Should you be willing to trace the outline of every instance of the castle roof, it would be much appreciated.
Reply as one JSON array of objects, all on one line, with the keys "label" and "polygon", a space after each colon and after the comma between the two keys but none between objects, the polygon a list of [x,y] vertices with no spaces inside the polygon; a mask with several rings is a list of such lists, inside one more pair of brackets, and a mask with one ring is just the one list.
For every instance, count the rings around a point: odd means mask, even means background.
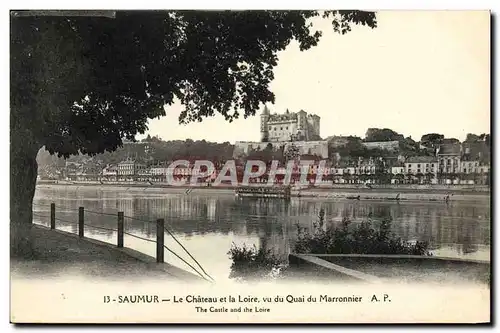
[{"label": "castle roof", "polygon": [[270,121],[280,121],[295,120],[297,119],[297,115],[294,113],[286,113],[284,114],[272,114],[269,118]]},{"label": "castle roof", "polygon": [[270,111],[268,107],[266,106],[268,105],[265,105],[262,113],[264,115],[269,115],[270,113]]}]

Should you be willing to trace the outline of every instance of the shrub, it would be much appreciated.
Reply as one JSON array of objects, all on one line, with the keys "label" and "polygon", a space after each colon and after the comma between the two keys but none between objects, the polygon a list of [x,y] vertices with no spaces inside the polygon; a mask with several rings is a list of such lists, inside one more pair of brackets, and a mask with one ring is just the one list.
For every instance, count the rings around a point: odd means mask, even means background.
[{"label": "shrub", "polygon": [[[328,254],[372,254],[417,255],[430,255],[427,242],[420,242],[410,243],[402,240],[391,232],[392,219],[389,215],[383,218],[378,224],[369,216],[366,221],[356,224],[352,223],[348,218],[344,218],[339,226],[331,225],[325,225],[325,213],[322,208],[319,213],[319,221],[313,224],[313,230],[311,234],[307,229],[297,225],[297,240],[294,247],[295,253]],[[284,262],[275,257],[270,250],[257,249],[255,245],[248,247],[244,244],[240,248],[233,243],[228,253],[232,261],[230,278],[245,280],[268,278],[275,278],[283,275],[286,268]]]},{"label": "shrub", "polygon": [[233,243],[232,243],[231,247],[228,253],[227,253],[232,261],[230,278],[244,280],[274,278],[278,276],[280,271],[284,268],[284,263],[279,258],[275,257],[271,250],[257,249],[255,243],[251,248],[244,244],[240,247]]},{"label": "shrub", "polygon": [[390,216],[383,218],[377,228],[370,215],[367,220],[355,225],[349,219],[344,218],[339,226],[330,225],[325,227],[324,222],[324,213],[321,209],[319,216],[319,223],[314,223],[312,233],[297,225],[297,230],[298,238],[295,244],[295,253],[301,253],[324,254],[396,254],[419,255],[432,255],[428,250],[428,243],[418,241],[414,243],[410,243],[402,240],[391,232],[391,226],[392,220]]}]

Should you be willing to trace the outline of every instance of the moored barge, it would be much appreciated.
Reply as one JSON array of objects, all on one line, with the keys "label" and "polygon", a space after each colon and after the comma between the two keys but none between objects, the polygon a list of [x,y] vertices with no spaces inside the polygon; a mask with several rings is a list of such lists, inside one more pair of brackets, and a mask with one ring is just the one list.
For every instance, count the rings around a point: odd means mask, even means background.
[{"label": "moored barge", "polygon": [[291,190],[290,186],[240,186],[235,191],[235,195],[238,197],[268,198],[290,199],[291,195]]}]

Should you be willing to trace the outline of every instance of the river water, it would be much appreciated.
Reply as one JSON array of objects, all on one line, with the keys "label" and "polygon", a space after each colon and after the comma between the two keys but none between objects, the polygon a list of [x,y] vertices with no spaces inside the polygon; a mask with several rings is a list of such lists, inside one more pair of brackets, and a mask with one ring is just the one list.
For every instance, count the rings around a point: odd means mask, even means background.
[{"label": "river water", "polygon": [[[370,214],[375,218],[390,214],[393,221],[392,227],[395,234],[404,240],[413,241],[428,241],[435,256],[490,260],[490,197],[486,195],[469,200],[442,202],[404,201],[399,203],[383,201],[356,201],[341,199],[294,198],[290,201],[245,199],[236,198],[231,191],[196,189],[189,193],[181,189],[170,189],[152,192],[138,189],[114,188],[82,186],[37,187],[34,202],[34,223],[49,225],[50,203],[56,203],[57,228],[77,233],[78,207],[85,207],[85,236],[116,244],[116,232],[93,228],[89,226],[116,229],[118,211],[124,212],[126,232],[152,240],[156,239],[156,225],[152,222],[159,218],[164,218],[168,227],[176,237],[211,276],[220,281],[229,277],[231,261],[227,254],[232,244],[262,247],[272,250],[276,255],[286,257],[292,247],[296,236],[297,224],[310,229],[316,220],[321,207],[325,212],[325,221],[334,223],[348,217],[355,222],[363,220]],[[155,256],[156,248],[154,243],[125,235],[125,246]],[[194,263],[183,250],[169,235],[165,234],[166,245],[189,262]],[[192,272],[189,267],[166,250],[164,260]]]}]

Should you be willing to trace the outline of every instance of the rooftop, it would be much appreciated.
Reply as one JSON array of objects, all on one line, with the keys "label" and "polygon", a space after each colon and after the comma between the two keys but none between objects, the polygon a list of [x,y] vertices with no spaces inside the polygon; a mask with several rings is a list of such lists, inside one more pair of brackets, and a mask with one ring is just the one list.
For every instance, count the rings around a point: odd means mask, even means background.
[{"label": "rooftop", "polygon": [[459,155],[461,152],[461,145],[452,143],[453,144],[443,144],[439,147],[438,154],[439,155]]},{"label": "rooftop", "polygon": [[[306,111],[302,110],[302,109],[297,112],[292,112],[287,108],[284,113],[279,113],[275,112],[271,113],[270,109],[265,104],[263,111],[262,110],[262,115],[269,115],[271,119],[275,120],[282,119],[293,119],[297,118],[297,114],[302,113],[307,113]],[[308,117],[319,118],[320,118],[318,115],[314,114],[308,114]]]}]

